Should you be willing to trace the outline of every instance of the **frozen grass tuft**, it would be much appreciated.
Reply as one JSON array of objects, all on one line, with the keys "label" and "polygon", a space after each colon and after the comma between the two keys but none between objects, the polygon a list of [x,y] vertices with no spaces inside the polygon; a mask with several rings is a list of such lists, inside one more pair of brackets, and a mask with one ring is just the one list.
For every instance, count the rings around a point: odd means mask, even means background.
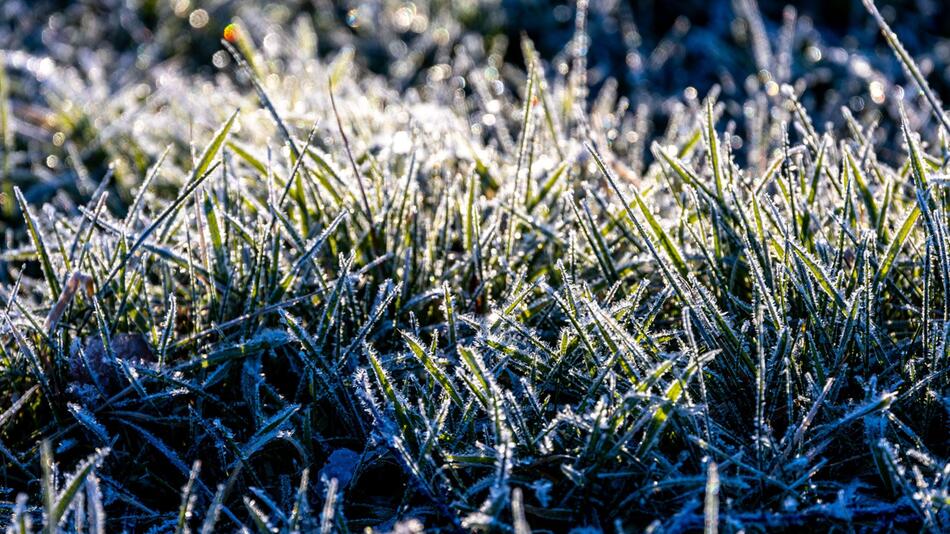
[{"label": "frozen grass tuft", "polygon": [[224,73],[211,80],[161,65],[153,83],[110,85],[71,67],[37,82],[68,171],[49,177],[35,140],[44,130],[30,125],[8,81],[38,76],[28,52],[6,52],[0,81],[0,127],[8,237],[0,257],[0,498],[8,531],[293,532],[467,530],[492,531],[753,531],[847,528],[858,530],[950,530],[950,376],[950,213],[945,112],[914,60],[869,0],[865,5],[910,77],[886,80],[887,97],[863,114],[812,115],[801,25],[788,10],[775,48],[754,2],[738,2],[738,18],[749,30],[749,64],[782,64],[775,77],[750,78],[746,95],[718,87],[628,101],[613,82],[589,83],[586,2],[579,2],[575,35],[563,53],[549,62],[526,36],[520,44],[526,65],[502,64],[504,42],[483,42],[434,11],[445,32],[413,45],[440,58],[424,78],[370,75],[350,48],[319,56],[319,35],[305,17],[259,44],[259,13],[227,26]]}]

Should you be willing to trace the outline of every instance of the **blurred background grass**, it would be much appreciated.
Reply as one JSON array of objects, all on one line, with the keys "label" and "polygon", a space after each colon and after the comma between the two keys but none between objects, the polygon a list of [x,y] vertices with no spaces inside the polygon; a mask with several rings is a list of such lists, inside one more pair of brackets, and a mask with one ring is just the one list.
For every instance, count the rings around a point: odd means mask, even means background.
[{"label": "blurred background grass", "polygon": [[[293,0],[285,2],[262,2],[258,0],[85,0],[81,1],[7,0],[0,7],[0,47],[9,50],[23,50],[45,55],[65,64],[75,64],[90,53],[109,57],[118,71],[125,67],[144,71],[157,62],[173,60],[191,71],[212,73],[222,31],[236,16],[245,16],[260,30],[291,23],[301,15],[310,18],[321,35],[320,51],[324,53],[346,46],[356,47],[360,61],[377,73],[404,78],[418,73],[397,73],[398,63],[416,41],[434,39],[437,45],[455,45],[465,36],[477,35],[489,43],[499,38],[515,44],[522,32],[533,39],[543,57],[552,58],[564,49],[573,35],[575,2],[539,0],[367,1]],[[748,29],[734,20],[747,0],[591,0],[588,21],[590,36],[589,64],[596,81],[615,76],[627,92],[648,84],[652,90],[676,91],[687,86],[703,87],[720,81],[724,71],[735,77],[754,66],[748,44]],[[840,48],[849,53],[881,53],[879,68],[898,69],[859,0],[801,0],[789,2],[765,0],[757,2],[767,31],[777,33],[789,6],[797,11],[806,34],[817,43]],[[931,81],[946,95],[950,76],[950,18],[943,16],[945,5],[937,0],[899,0],[881,2],[880,8],[908,50],[936,72]],[[667,52],[665,73],[630,61],[631,48],[647,56],[665,41],[673,45]],[[507,46],[505,60],[521,65],[520,47]],[[439,58],[433,53],[418,66],[431,66]],[[436,35],[448,25],[451,40]]]}]

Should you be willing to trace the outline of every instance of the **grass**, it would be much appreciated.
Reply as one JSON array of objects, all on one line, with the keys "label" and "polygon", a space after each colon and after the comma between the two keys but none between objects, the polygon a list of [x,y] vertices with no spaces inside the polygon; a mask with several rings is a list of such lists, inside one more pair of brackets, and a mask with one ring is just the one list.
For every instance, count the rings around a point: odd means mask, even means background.
[{"label": "grass", "polygon": [[[8,531],[363,531],[561,531],[580,526],[598,531],[947,530],[950,526],[948,327],[950,266],[945,115],[920,69],[870,1],[866,7],[909,75],[906,95],[893,79],[879,114],[812,117],[803,83],[750,83],[750,94],[737,103],[716,87],[662,101],[670,120],[653,124],[608,82],[587,97],[585,2],[579,2],[577,33],[562,56],[548,63],[524,37],[525,69],[459,50],[425,83],[398,89],[364,70],[348,49],[323,59],[302,54],[318,37],[305,21],[264,41],[240,21],[229,27],[230,76],[208,81],[169,70],[150,92],[118,91],[103,108],[73,103],[51,89],[49,121],[80,156],[67,158],[77,175],[100,181],[90,192],[62,191],[45,207],[30,201],[39,186],[17,175],[40,158],[9,101],[8,72],[0,77],[4,154],[21,223],[9,229],[0,275],[0,498]],[[759,40],[750,45],[758,62],[773,53],[753,2],[739,10]],[[90,174],[82,160],[112,156]],[[798,54],[789,43],[788,69],[798,72]],[[735,109],[753,113],[737,127]]]}]

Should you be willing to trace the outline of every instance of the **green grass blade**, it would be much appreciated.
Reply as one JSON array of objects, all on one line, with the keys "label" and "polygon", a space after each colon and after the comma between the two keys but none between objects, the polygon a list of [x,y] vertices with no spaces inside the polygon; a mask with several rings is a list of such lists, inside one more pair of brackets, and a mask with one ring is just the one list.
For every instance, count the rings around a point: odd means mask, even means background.
[{"label": "green grass blade", "polygon": [[921,214],[920,206],[915,204],[905,218],[898,231],[888,247],[883,260],[881,262],[875,277],[874,285],[876,286],[886,279],[897,256],[910,234]]},{"label": "green grass blade", "polygon": [[47,285],[48,295],[51,300],[55,300],[59,297],[61,290],[60,284],[54,268],[50,259],[46,244],[43,236],[38,226],[34,215],[22,193],[19,187],[14,187],[14,191],[16,198],[24,217],[29,235],[40,261],[41,266]]}]

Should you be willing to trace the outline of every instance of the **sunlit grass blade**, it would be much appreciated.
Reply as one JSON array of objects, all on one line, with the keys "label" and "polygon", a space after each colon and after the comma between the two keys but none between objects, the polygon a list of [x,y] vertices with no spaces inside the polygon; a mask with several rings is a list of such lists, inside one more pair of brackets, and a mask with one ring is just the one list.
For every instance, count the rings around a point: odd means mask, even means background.
[{"label": "sunlit grass blade", "polygon": [[19,187],[14,187],[14,193],[24,218],[33,245],[40,262],[43,273],[47,283],[48,295],[51,300],[55,300],[61,292],[60,283],[50,258],[44,238],[37,223],[34,215],[22,193]]},{"label": "sunlit grass blade", "polygon": [[878,10],[873,0],[863,0],[865,7],[875,20],[880,28],[882,34],[894,53],[900,61],[930,105],[932,114],[943,125],[944,131],[950,133],[950,121],[947,117],[940,101],[930,87],[914,60],[906,50]]},{"label": "sunlit grass blade", "polygon": [[429,374],[438,382],[457,406],[461,408],[464,407],[464,402],[451,381],[447,375],[426,349],[415,337],[410,334],[405,332],[401,332],[403,337],[411,351],[424,367]]},{"label": "sunlit grass blade", "polygon": [[232,127],[238,115],[238,110],[235,110],[226,122],[221,126],[203,152],[192,172],[191,176],[175,200],[166,207],[139,236],[126,252],[122,258],[113,268],[109,274],[99,285],[101,293],[112,280],[158,227],[164,223],[169,216],[177,212],[191,195],[208,177],[214,169],[212,162],[217,155]]}]

